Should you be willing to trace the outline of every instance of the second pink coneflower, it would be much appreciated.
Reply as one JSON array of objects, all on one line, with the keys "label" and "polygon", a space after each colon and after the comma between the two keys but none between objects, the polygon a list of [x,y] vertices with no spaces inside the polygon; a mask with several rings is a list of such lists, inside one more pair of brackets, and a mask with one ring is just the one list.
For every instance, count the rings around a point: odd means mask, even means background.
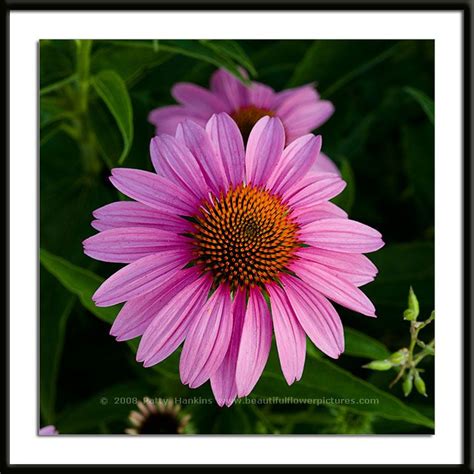
[{"label": "second pink coneflower", "polygon": [[[155,108],[149,115],[149,121],[156,126],[157,133],[174,134],[180,122],[189,118],[203,127],[214,113],[227,112],[237,124],[246,142],[254,125],[264,116],[278,117],[283,124],[286,144],[290,143],[301,136],[309,133],[327,121],[334,111],[334,106],[330,101],[321,99],[315,87],[310,84],[277,92],[267,85],[253,81],[249,85],[245,85],[224,69],[219,69],[212,75],[209,89],[190,83],[177,83],[172,89],[172,95],[180,104]],[[322,153],[315,164],[315,170],[339,173],[338,169],[331,159]]]}]

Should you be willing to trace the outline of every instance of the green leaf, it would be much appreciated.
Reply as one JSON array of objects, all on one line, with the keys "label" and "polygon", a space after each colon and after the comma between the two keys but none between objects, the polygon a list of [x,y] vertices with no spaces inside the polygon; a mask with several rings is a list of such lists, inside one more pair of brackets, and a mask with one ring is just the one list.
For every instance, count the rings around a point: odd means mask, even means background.
[{"label": "green leaf", "polygon": [[218,53],[216,51],[216,46],[214,43],[211,47],[210,44],[216,42],[207,41],[205,44],[191,40],[162,40],[160,43],[160,49],[168,52],[185,55],[199,60],[209,62],[217,67],[224,68],[241,80],[242,82],[246,83],[250,82],[242,74],[237,66],[241,65],[245,67],[245,65],[240,62],[235,63],[235,50],[231,55],[221,47]]},{"label": "green leaf", "polygon": [[321,93],[322,97],[327,98],[333,95],[337,91],[342,88],[345,87],[353,81],[362,76],[376,66],[390,58],[399,50],[399,43],[393,45],[371,58],[369,60],[358,65],[353,69],[349,71]]},{"label": "green leaf", "polygon": [[84,266],[91,264],[91,260],[83,254],[81,242],[91,234],[92,230],[90,225],[92,212],[99,207],[113,200],[116,195],[115,191],[106,183],[97,176],[95,179],[85,176],[77,143],[63,132],[57,134],[41,146],[40,153],[40,245],[53,253],[64,257],[74,263]]},{"label": "green leaf", "polygon": [[104,280],[92,272],[77,266],[60,257],[54,255],[44,249],[40,249],[40,259],[41,263],[51,274],[55,276],[62,285],[68,290],[79,297],[80,301],[85,308],[102,320],[111,324],[117,315],[119,308],[118,306],[104,307],[97,307],[92,300],[92,296]]},{"label": "green leaf", "polygon": [[287,397],[293,397],[293,399],[307,400],[307,403],[327,405],[335,404],[340,407],[344,407],[358,413],[375,415],[392,420],[401,420],[431,428],[435,427],[433,421],[407,405],[396,397],[357,377],[324,358],[307,357],[304,374],[300,381],[288,386],[278,368],[278,363],[276,359],[276,351],[272,350],[269,362],[261,378],[253,392],[252,397],[268,399],[277,397],[283,400]]},{"label": "green leaf", "polygon": [[346,327],[344,328],[345,338],[345,348],[344,355],[347,355],[371,359],[384,359],[388,357],[390,353],[386,346],[377,340],[363,333],[351,328]]},{"label": "green leaf", "polygon": [[51,124],[44,127],[40,132],[40,147],[47,144],[52,138],[56,136],[59,132],[64,131],[64,126],[65,125],[60,122],[56,122],[56,123]]},{"label": "green leaf", "polygon": [[95,42],[96,48],[91,59],[91,69],[93,74],[97,74],[105,70],[113,70],[128,84],[136,83],[148,70],[164,63],[174,56],[173,54],[164,52],[157,51],[151,48],[137,48],[132,46],[120,45],[114,45],[107,42],[100,42]]},{"label": "green leaf", "polygon": [[238,42],[231,40],[216,40],[212,41],[206,40],[199,41],[206,46],[220,54],[224,57],[229,57],[235,60],[239,64],[243,66],[250,74],[254,76],[258,74],[252,62],[245,52],[241,47]]},{"label": "green leaf", "polygon": [[253,431],[250,419],[244,406],[235,405],[234,409],[230,410],[227,409],[221,410],[214,414],[215,422],[212,428],[212,434],[253,434]]},{"label": "green leaf", "polygon": [[113,168],[118,158],[122,153],[123,147],[123,141],[122,136],[115,124],[115,119],[103,102],[90,103],[89,110],[89,114],[92,127],[94,131],[96,142],[100,153],[109,169]]},{"label": "green leaf", "polygon": [[342,179],[347,183],[346,187],[341,194],[335,197],[332,201],[337,205],[349,213],[354,203],[355,197],[355,178],[352,169],[348,160],[344,158],[339,168],[340,170]]},{"label": "green leaf", "polygon": [[123,163],[131,147],[133,139],[133,112],[130,98],[125,84],[123,80],[115,71],[110,70],[106,70],[99,73],[93,77],[92,84],[98,94],[107,106],[111,113],[114,117],[123,139],[123,149],[118,161],[119,164]]},{"label": "green leaf", "polygon": [[85,432],[100,425],[116,421],[122,420],[125,427],[127,424],[128,413],[136,408],[136,402],[142,399],[146,396],[150,396],[150,388],[145,382],[130,380],[129,382],[112,386],[101,391],[95,395],[76,405],[65,410],[59,417],[56,425],[59,432],[63,434]]},{"label": "green leaf", "polygon": [[71,115],[65,108],[63,101],[55,97],[44,97],[40,99],[40,127],[43,128],[46,126],[59,121],[64,118]]},{"label": "green leaf", "polygon": [[434,125],[435,116],[434,115],[434,101],[423,92],[415,88],[409,87],[405,87],[403,90],[413,98],[421,107],[426,114],[430,122]]},{"label": "green leaf", "polygon": [[[412,242],[414,243],[388,245],[371,255],[371,259],[378,268],[379,273],[374,281],[368,285],[364,291],[374,301],[377,308],[377,312],[385,316],[385,311],[390,311],[399,317],[406,300],[407,288],[411,283],[416,289],[418,300],[430,310],[433,306],[434,282],[433,278],[434,272],[434,247],[432,243],[424,242]],[[399,324],[399,320],[393,318],[393,324]]]},{"label": "green leaf", "polygon": [[[165,53],[177,54],[208,63],[220,68],[224,68],[234,75],[243,82],[248,84],[249,82],[241,73],[238,66],[249,68],[250,72],[253,68],[252,63],[239,46],[232,46],[226,41],[226,45],[220,47],[213,44],[215,40],[204,41],[188,40],[160,40],[158,44],[158,52]],[[147,49],[156,53],[156,41],[140,40],[112,40],[108,43],[118,46],[140,49]]]},{"label": "green leaf", "polygon": [[[305,53],[308,47],[313,42],[309,41],[302,41],[284,40],[280,41],[258,41],[258,50],[253,43],[248,44],[246,50],[251,55],[252,61],[258,71],[258,75],[259,79],[262,83],[270,85],[276,90],[280,90],[285,89],[291,76],[295,70],[301,58]],[[278,57],[278,61],[274,60]]]},{"label": "green leaf", "polygon": [[429,222],[432,222],[432,214],[434,210],[434,130],[432,126],[426,122],[413,126],[403,126],[401,131],[402,133],[403,163],[410,182],[415,199],[420,209],[420,212],[429,217]]},{"label": "green leaf", "polygon": [[283,429],[282,434],[288,434],[294,432],[300,432],[294,430],[294,424],[310,425],[313,430],[316,428],[319,433],[324,433],[327,427],[334,427],[335,417],[329,413],[318,410],[314,412],[310,408],[303,411],[294,412],[286,412],[282,414],[269,412],[267,416],[274,423],[278,425],[282,425]]},{"label": "green leaf", "polygon": [[67,322],[76,300],[75,296],[66,291],[52,276],[42,269],[40,276],[41,280],[40,297],[40,337],[42,341],[48,341],[40,344],[40,406],[44,424],[54,424],[56,420],[55,413],[57,389],[57,381],[62,353]]},{"label": "green leaf", "polygon": [[332,95],[337,91],[358,79],[376,66],[393,56],[397,51],[400,42],[396,43],[392,41],[367,41],[361,40],[356,42],[357,46],[344,40],[317,40],[312,43],[295,69],[288,86],[292,87],[316,81],[320,84],[323,91],[321,95],[326,98]]},{"label": "green leaf", "polygon": [[40,76],[40,90],[62,83],[65,79],[67,81],[74,75],[75,59],[75,45],[73,40],[56,40],[52,41],[42,40],[40,42],[39,54]]},{"label": "green leaf", "polygon": [[[49,271],[63,286],[73,294],[78,296],[81,303],[86,309],[103,321],[111,325],[119,312],[120,306],[104,307],[97,307],[92,300],[92,296],[99,286],[103,283],[104,279],[92,272],[75,265],[60,257],[54,255],[44,249],[40,249],[40,260],[45,269]],[[154,367],[157,371],[169,378],[174,379],[180,378],[174,373],[167,372],[166,366],[177,363],[171,355],[164,363]],[[134,354],[138,347],[138,339],[133,339],[126,342]]]}]

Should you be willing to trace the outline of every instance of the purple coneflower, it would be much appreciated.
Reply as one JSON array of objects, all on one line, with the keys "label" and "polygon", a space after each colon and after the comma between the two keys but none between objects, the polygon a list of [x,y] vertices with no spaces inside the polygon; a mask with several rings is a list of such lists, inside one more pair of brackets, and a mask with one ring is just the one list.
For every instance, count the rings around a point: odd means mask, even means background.
[{"label": "purple coneflower", "polygon": [[[264,116],[279,117],[284,127],[286,144],[290,143],[300,136],[307,134],[323,124],[334,113],[334,106],[330,101],[322,100],[313,85],[306,85],[282,91],[277,93],[270,87],[262,83],[252,82],[250,86],[246,86],[235,77],[223,69],[219,69],[212,75],[210,83],[210,90],[191,83],[178,83],[172,89],[172,95],[180,105],[165,106],[153,110],[149,115],[149,121],[156,126],[158,133],[174,134],[179,123],[186,119],[190,119],[204,127],[214,113],[226,112],[235,120],[246,143],[253,126]],[[339,173],[335,164],[325,154],[321,153],[315,165],[315,170]]]},{"label": "purple coneflower", "polygon": [[248,395],[256,384],[266,364],[274,332],[283,374],[289,384],[301,378],[305,359],[306,335],[328,356],[336,358],[345,350],[342,323],[330,300],[368,316],[375,316],[374,306],[358,287],[373,280],[378,270],[362,253],[375,251],[384,245],[380,233],[365,225],[348,219],[346,213],[328,201],[343,190],[345,182],[335,174],[310,172],[321,148],[321,138],[310,135],[300,137],[285,148],[285,131],[280,119],[266,116],[260,119],[250,133],[246,148],[236,123],[226,112],[212,116],[205,129],[190,120],[179,125],[175,136],[161,135],[151,140],[151,157],[156,173],[132,169],[113,169],[111,180],[115,187],[137,202],[115,202],[95,211],[93,225],[100,233],[84,241],[85,254],[103,261],[129,264],[105,281],[92,297],[97,306],[110,306],[125,302],[110,331],[118,340],[128,340],[142,335],[136,358],[147,367],[159,363],[184,343],[180,358],[180,375],[183,383],[195,389],[209,380],[218,404],[231,405],[235,398]]}]

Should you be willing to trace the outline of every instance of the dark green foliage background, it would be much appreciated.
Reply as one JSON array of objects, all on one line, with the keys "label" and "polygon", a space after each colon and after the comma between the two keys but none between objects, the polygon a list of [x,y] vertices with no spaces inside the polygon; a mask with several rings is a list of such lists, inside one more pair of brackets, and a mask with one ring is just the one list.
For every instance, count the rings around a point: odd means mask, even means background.
[{"label": "dark green foliage background", "polygon": [[[374,373],[361,367],[370,359],[380,358],[408,344],[408,324],[402,317],[409,286],[413,284],[425,318],[434,307],[434,137],[433,125],[434,43],[430,41],[120,41],[94,41],[89,52],[82,41],[42,41],[40,45],[41,126],[40,165],[40,242],[42,249],[40,335],[40,390],[41,426],[54,423],[62,433],[123,433],[134,398],[144,396],[212,399],[209,384],[193,391],[181,385],[178,374],[178,353],[154,368],[144,369],[133,359],[138,340],[120,344],[107,334],[118,308],[97,310],[89,298],[100,282],[120,266],[96,262],[83,255],[81,242],[95,232],[90,226],[93,209],[121,198],[107,180],[111,166],[117,166],[120,156],[127,154],[122,165],[151,170],[147,147],[154,131],[146,117],[153,107],[174,103],[169,91],[176,81],[190,81],[206,86],[211,74],[219,64],[235,72],[239,64],[255,72],[251,77],[279,89],[315,82],[323,98],[332,100],[337,111],[321,129],[324,150],[339,166],[349,186],[337,202],[354,218],[381,230],[387,247],[370,256],[381,270],[377,280],[364,288],[377,307],[378,319],[370,319],[338,307],[346,329],[346,353],[337,361],[328,360],[309,343],[308,356],[302,380],[288,388],[281,373],[273,346],[268,367],[249,401],[222,409],[213,403],[186,405],[197,433],[433,433],[434,395],[432,359],[424,362],[428,399],[414,393],[406,400],[398,386],[387,388],[395,372]],[[258,399],[276,396],[308,399],[337,398],[379,398],[379,404],[260,403]],[[80,77],[88,84],[88,110],[79,112]],[[108,404],[100,404],[101,397],[107,397]]]}]

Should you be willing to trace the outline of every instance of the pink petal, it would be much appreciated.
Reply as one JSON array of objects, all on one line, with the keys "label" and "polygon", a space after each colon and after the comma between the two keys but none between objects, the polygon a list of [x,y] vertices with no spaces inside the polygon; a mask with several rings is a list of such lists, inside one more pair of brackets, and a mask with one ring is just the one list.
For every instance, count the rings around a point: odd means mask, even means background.
[{"label": "pink petal", "polygon": [[187,284],[184,288],[178,287],[173,296],[157,313],[145,331],[141,340],[137,353],[137,360],[144,363],[144,367],[149,367],[158,363],[166,358],[177,349],[187,335],[191,326],[204,305],[211,285],[210,279],[206,278],[198,278]]},{"label": "pink petal", "polygon": [[348,216],[346,212],[334,204],[330,202],[322,202],[312,207],[307,207],[297,208],[293,211],[292,216],[299,224],[303,226],[318,220],[332,218],[347,218]]},{"label": "pink petal", "polygon": [[209,191],[208,187],[201,172],[200,168],[195,158],[190,151],[173,137],[168,135],[161,135],[152,139],[150,143],[150,151],[152,162],[157,173],[168,179],[180,187],[184,187],[198,199],[206,197]]},{"label": "pink petal", "polygon": [[92,298],[95,302],[97,306],[111,306],[145,294],[153,290],[158,287],[166,281],[177,271],[185,265],[190,259],[183,250],[174,250],[148,256],[134,262],[119,270],[105,281],[94,294]]},{"label": "pink petal", "polygon": [[338,168],[334,162],[326,155],[320,151],[318,158],[312,168],[310,172],[319,173],[323,172],[328,173],[332,173],[336,174],[340,176],[340,172]]},{"label": "pink petal", "polygon": [[274,90],[270,87],[261,83],[253,82],[247,90],[247,103],[261,109],[270,110],[273,104],[274,100],[275,94]]},{"label": "pink petal", "polygon": [[305,332],[316,346],[324,353],[333,358],[338,358],[340,354],[344,351],[344,336],[343,327],[339,316],[330,302],[310,286],[306,283],[289,276],[284,282],[286,294],[294,312]]},{"label": "pink petal", "polygon": [[319,95],[313,85],[306,85],[288,89],[275,94],[274,101],[271,108],[276,111],[279,115],[285,115],[309,103],[316,103],[319,99]]},{"label": "pink petal", "polygon": [[321,146],[322,141],[320,136],[309,135],[305,135],[294,141],[290,145],[284,149],[282,157],[278,165],[273,172],[269,180],[268,186],[276,193],[285,193],[289,191],[295,183],[299,183],[314,164],[318,156]]},{"label": "pink petal", "polygon": [[328,268],[313,261],[309,261],[304,259],[298,259],[291,266],[291,270],[295,272],[299,277],[316,290],[323,295],[337,303],[352,310],[368,316],[375,316],[375,309],[372,303],[362,291],[353,284],[346,280],[336,273],[333,272]]},{"label": "pink petal", "polygon": [[347,219],[326,219],[317,221],[302,227],[300,231],[300,238],[306,243],[314,247],[346,253],[365,253],[372,252],[381,248],[384,244],[378,231],[364,224]]},{"label": "pink petal", "polygon": [[303,260],[321,265],[325,267],[335,275],[340,276],[344,279],[351,282],[357,286],[361,286],[373,280],[378,272],[377,268],[365,255],[359,254],[354,254],[342,253],[310,247],[299,249],[297,255]]},{"label": "pink petal", "polygon": [[274,169],[278,164],[281,158],[285,141],[285,132],[281,121],[277,118],[266,116],[259,120],[253,128],[248,138],[245,161],[246,165],[247,183],[251,183],[255,185],[266,185],[267,181]]},{"label": "pink petal", "polygon": [[164,134],[174,135],[178,124],[187,119],[191,119],[195,122],[203,126],[207,120],[198,116],[192,111],[185,107],[180,105],[173,105],[171,106],[166,106],[154,109],[150,113],[147,120],[154,125],[155,125],[157,134],[166,133]]},{"label": "pink petal", "polygon": [[211,191],[218,197],[221,190],[225,188],[227,180],[222,161],[218,157],[217,152],[212,143],[205,129],[190,121],[185,121],[177,127],[176,138],[184,144],[189,149],[196,159],[200,167],[202,173]]},{"label": "pink petal", "polygon": [[272,336],[272,325],[271,318],[267,304],[259,290],[251,290],[244,322],[238,356],[236,371],[236,383],[239,397],[247,396],[251,391],[260,377],[266,364],[271,346]]},{"label": "pink petal", "polygon": [[315,103],[309,104],[296,108],[289,113],[282,114],[278,111],[278,116],[280,116],[284,122],[288,141],[290,142],[297,137],[310,132],[327,121],[334,111],[334,107],[331,102],[321,100]]},{"label": "pink petal", "polygon": [[[181,291],[188,286],[198,280],[198,274],[194,268],[179,271],[172,275],[170,279],[154,290],[146,294],[127,301],[117,316],[110,331],[111,335],[115,336],[118,341],[123,341],[132,339],[143,334],[147,328],[161,310],[179,293],[182,299]],[[191,288],[195,290],[195,285]]]},{"label": "pink petal", "polygon": [[284,197],[288,204],[294,208],[309,206],[314,206],[330,199],[336,196],[345,188],[346,184],[339,176],[332,173],[320,173],[307,176],[294,186],[289,191]]},{"label": "pink petal", "polygon": [[95,259],[107,262],[126,263],[130,263],[146,256],[167,250],[172,250],[184,244],[183,238],[172,232],[164,231],[142,227],[120,228],[107,230],[93,236],[83,241],[84,249],[85,254]]},{"label": "pink petal", "polygon": [[274,284],[268,287],[271,303],[273,324],[277,348],[281,365],[282,371],[289,386],[295,381],[300,380],[303,372],[306,352],[306,335],[297,318],[283,290]]},{"label": "pink petal", "polygon": [[216,400],[219,406],[231,406],[237,396],[237,388],[235,378],[237,360],[242,331],[246,308],[245,291],[237,291],[232,307],[233,319],[233,325],[231,338],[228,350],[223,361],[215,373],[211,377],[211,386]]},{"label": "pink petal", "polygon": [[198,312],[186,338],[180,360],[180,373],[183,384],[189,384],[190,388],[195,388],[206,382],[217,370],[221,364],[228,350],[233,326],[231,305],[230,290],[226,285],[221,285]]},{"label": "pink petal", "polygon": [[198,203],[187,191],[173,183],[168,179],[150,172],[139,170],[123,168],[117,168],[112,170],[112,176],[110,180],[117,189],[128,196],[144,204],[163,212],[171,213],[176,216],[183,215],[193,215],[196,211]]},{"label": "pink petal", "polygon": [[196,114],[204,119],[208,119],[213,113],[222,112],[228,112],[229,110],[228,106],[225,101],[221,100],[218,96],[206,89],[197,85],[189,83],[178,83],[172,87],[172,94],[175,99],[186,106]]},{"label": "pink petal", "polygon": [[52,436],[57,435],[59,434],[55,426],[53,425],[48,425],[41,428],[40,429],[38,433],[39,436]]},{"label": "pink petal", "polygon": [[210,137],[219,158],[223,165],[227,179],[227,183],[235,186],[243,182],[245,174],[245,152],[243,139],[240,131],[236,123],[230,116],[225,113],[221,113],[212,116],[206,126],[206,130]]},{"label": "pink petal", "polygon": [[188,228],[187,221],[179,217],[163,213],[141,203],[133,201],[119,201],[103,206],[92,213],[97,220],[92,222],[92,226],[99,231],[115,228],[132,227],[140,227],[155,228],[169,231],[177,233],[184,233]]},{"label": "pink petal", "polygon": [[211,76],[211,90],[228,105],[230,111],[234,111],[245,105],[247,100],[247,94],[246,87],[235,77],[224,69],[219,69]]}]

